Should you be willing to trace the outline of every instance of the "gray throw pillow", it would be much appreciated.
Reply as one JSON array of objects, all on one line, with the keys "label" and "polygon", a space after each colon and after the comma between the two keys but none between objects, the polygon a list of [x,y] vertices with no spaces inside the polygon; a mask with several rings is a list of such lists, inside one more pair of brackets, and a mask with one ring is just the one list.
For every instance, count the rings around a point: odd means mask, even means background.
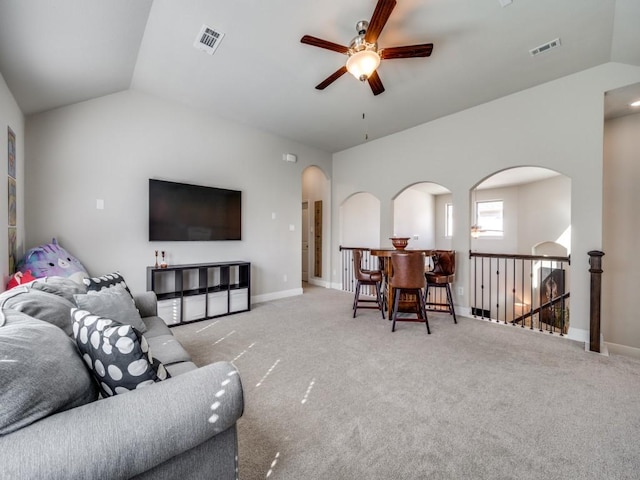
[{"label": "gray throw pillow", "polygon": [[69,313],[71,309],[75,306],[72,302],[61,296],[26,287],[16,287],[3,294],[2,305],[3,310],[8,308],[25,313],[31,317],[41,320],[54,325],[60,328],[70,337],[71,333],[72,324]]},{"label": "gray throw pillow", "polygon": [[10,309],[4,309],[5,323],[0,329],[0,421],[0,435],[8,434],[54,413],[69,409],[95,401],[98,397],[98,388],[78,352],[74,341],[55,326]]},{"label": "gray throw pillow", "polygon": [[87,288],[84,284],[80,284],[69,278],[65,277],[57,277],[53,276],[39,279],[31,284],[31,289],[39,290],[57,295],[62,297],[73,303],[75,302],[74,295],[87,293]]},{"label": "gray throw pillow", "polygon": [[99,316],[108,318],[122,324],[130,325],[137,329],[140,333],[146,332],[147,328],[143,321],[131,295],[123,288],[118,285],[98,291],[90,291],[86,294],[76,294],[74,297],[77,307]]}]

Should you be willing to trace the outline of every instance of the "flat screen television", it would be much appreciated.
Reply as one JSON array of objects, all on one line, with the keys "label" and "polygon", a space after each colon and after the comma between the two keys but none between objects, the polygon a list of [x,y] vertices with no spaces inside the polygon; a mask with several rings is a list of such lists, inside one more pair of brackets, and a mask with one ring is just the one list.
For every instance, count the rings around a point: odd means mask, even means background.
[{"label": "flat screen television", "polygon": [[241,240],[241,191],[149,179],[149,241],[201,241],[224,240]]}]

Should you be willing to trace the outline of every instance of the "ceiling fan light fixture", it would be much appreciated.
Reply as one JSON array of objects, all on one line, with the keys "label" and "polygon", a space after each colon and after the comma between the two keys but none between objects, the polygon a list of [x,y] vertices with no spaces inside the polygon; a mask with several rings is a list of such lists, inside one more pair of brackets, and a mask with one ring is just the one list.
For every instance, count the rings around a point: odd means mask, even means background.
[{"label": "ceiling fan light fixture", "polygon": [[379,66],[381,60],[379,55],[375,50],[369,49],[364,49],[350,54],[346,64],[347,71],[356,78],[362,81],[366,81],[374,72]]}]

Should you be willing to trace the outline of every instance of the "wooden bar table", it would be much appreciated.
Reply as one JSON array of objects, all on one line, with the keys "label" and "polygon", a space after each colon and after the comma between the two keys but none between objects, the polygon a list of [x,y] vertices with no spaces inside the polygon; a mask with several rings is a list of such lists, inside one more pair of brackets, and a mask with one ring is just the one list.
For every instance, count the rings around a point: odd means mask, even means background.
[{"label": "wooden bar table", "polygon": [[[423,252],[428,259],[431,256],[433,249],[406,249],[402,250],[389,247],[385,248],[370,249],[370,254],[377,257],[379,266],[383,273],[384,283],[382,291],[387,306],[388,314],[388,318],[391,319],[393,304],[393,291],[389,284],[389,280],[393,273],[391,255],[396,252],[404,252],[408,253],[417,252]],[[400,300],[399,311],[411,311],[415,305],[415,298],[404,298],[404,293]]]}]

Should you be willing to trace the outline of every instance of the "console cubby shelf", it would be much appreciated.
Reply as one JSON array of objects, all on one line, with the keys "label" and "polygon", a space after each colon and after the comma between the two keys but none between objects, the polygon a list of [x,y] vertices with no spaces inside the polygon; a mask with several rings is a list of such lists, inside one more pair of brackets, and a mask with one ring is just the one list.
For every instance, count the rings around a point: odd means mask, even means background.
[{"label": "console cubby shelf", "polygon": [[250,285],[251,263],[243,261],[224,262],[172,265],[165,268],[155,267],[147,267],[147,290],[155,292],[158,299],[158,315],[170,326],[184,324],[250,310]]}]

